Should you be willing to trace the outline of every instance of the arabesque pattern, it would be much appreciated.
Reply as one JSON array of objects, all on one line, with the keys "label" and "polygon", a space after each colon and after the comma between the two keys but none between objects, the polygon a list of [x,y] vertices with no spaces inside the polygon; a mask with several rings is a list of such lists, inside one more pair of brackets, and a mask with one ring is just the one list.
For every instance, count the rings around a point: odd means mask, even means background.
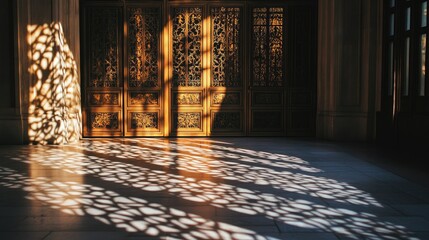
[{"label": "arabesque pattern", "polygon": [[158,113],[154,112],[132,112],[131,115],[131,128],[134,129],[157,129],[158,127]]},{"label": "arabesque pattern", "polygon": [[91,93],[89,99],[90,106],[91,105],[95,106],[110,105],[119,105],[119,93]]},{"label": "arabesque pattern", "polygon": [[119,87],[119,71],[118,48],[119,44],[118,35],[119,25],[118,21],[119,15],[119,10],[115,8],[94,8],[90,13],[90,45],[89,62],[90,66],[89,71],[89,79],[88,83],[89,87]]},{"label": "arabesque pattern", "polygon": [[81,96],[78,65],[74,57],[71,47],[69,45],[61,23],[55,22],[38,25],[31,25],[27,26],[28,33],[27,42],[29,47],[28,52],[29,70],[32,76],[29,88],[27,90],[29,94],[28,99],[28,140],[33,144],[63,144],[77,142],[81,139],[82,129]]},{"label": "arabesque pattern", "polygon": [[212,66],[212,73],[213,75],[212,86],[219,87],[237,87],[241,86],[240,51],[239,47],[240,41],[240,8],[232,7],[227,8],[223,7],[217,7],[211,9],[213,37],[212,46],[213,55]]},{"label": "arabesque pattern", "polygon": [[177,105],[198,105],[202,104],[202,100],[201,93],[175,93],[174,96],[174,104]]},{"label": "arabesque pattern", "polygon": [[284,85],[284,31],[283,27],[284,17],[284,8],[265,8],[254,8],[252,12],[253,25],[252,26],[252,66],[253,70],[252,85],[256,87],[275,87]]},{"label": "arabesque pattern", "polygon": [[173,56],[173,86],[201,87],[202,83],[201,84],[202,71],[201,51],[202,45],[202,9],[199,7],[190,7],[188,8],[175,8],[173,11]]},{"label": "arabesque pattern", "polygon": [[201,127],[201,113],[195,112],[188,112],[184,113],[176,113],[174,117],[175,121],[175,128],[178,129],[196,129],[196,128],[200,129]]},{"label": "arabesque pattern", "polygon": [[159,82],[158,56],[159,48],[160,16],[160,8],[128,8],[128,26],[129,30],[128,45],[129,84],[129,87],[159,87]]},{"label": "arabesque pattern", "polygon": [[155,92],[131,92],[130,95],[130,105],[158,105],[159,103],[159,94]]},{"label": "arabesque pattern", "polygon": [[119,114],[115,112],[91,112],[90,115],[90,127],[93,129],[108,129],[112,130],[120,128],[119,127]]},{"label": "arabesque pattern", "polygon": [[240,93],[238,92],[231,92],[229,93],[214,93],[212,99],[212,104],[215,105],[239,105],[240,103]]}]

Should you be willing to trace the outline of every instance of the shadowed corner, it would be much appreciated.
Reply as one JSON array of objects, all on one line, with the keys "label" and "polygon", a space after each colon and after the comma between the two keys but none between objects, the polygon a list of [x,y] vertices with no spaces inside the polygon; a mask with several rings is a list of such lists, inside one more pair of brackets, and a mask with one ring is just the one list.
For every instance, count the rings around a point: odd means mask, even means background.
[{"label": "shadowed corner", "polygon": [[82,130],[81,127],[82,118],[81,113],[81,97],[78,68],[72,52],[65,38],[61,23],[53,22],[49,24],[33,25],[27,25],[27,43],[31,46],[28,55],[30,62],[30,66],[29,71],[32,77],[29,91],[29,99],[28,138],[30,143],[35,144],[63,144],[76,142],[81,139]]}]

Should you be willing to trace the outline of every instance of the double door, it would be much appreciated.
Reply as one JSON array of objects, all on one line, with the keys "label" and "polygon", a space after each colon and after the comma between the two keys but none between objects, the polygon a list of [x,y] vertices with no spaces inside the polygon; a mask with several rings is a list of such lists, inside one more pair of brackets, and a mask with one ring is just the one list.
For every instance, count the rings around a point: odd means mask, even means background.
[{"label": "double door", "polygon": [[[195,4],[171,2],[148,4],[126,3],[114,4],[86,3],[83,7],[83,65],[84,136],[203,136],[284,135],[295,130],[290,126],[294,108],[290,96],[304,93],[305,112],[298,108],[298,117],[301,112],[310,113],[303,117],[314,118],[312,106],[313,91],[312,86],[304,86],[304,90],[292,87],[287,80],[293,75],[286,70],[294,64],[288,64],[288,43],[293,41],[286,33],[289,26],[293,28],[286,20],[289,15],[286,6],[249,5],[244,2],[228,3],[221,4],[196,2]],[[309,125],[297,129],[305,135],[312,131],[311,120]],[[306,64],[311,67],[310,61]]]}]

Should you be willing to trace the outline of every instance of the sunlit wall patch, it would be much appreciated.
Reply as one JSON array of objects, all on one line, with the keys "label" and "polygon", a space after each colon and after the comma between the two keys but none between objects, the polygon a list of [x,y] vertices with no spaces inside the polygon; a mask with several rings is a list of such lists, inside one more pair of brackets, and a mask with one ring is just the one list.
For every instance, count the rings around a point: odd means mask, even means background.
[{"label": "sunlit wall patch", "polygon": [[77,65],[72,52],[65,38],[61,23],[53,22],[39,25],[31,25],[27,26],[27,42],[30,46],[28,54],[30,65],[29,70],[32,76],[29,92],[28,123],[28,138],[30,143],[43,144],[61,144],[75,142],[81,139],[82,133],[81,94]]}]

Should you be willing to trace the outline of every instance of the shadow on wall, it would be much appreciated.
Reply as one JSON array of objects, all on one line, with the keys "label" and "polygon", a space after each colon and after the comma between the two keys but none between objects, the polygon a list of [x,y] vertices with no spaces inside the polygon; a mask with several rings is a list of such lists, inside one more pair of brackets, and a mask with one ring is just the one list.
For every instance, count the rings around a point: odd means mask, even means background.
[{"label": "shadow on wall", "polygon": [[27,26],[27,42],[31,46],[28,55],[30,62],[30,66],[29,70],[32,77],[30,85],[29,103],[28,134],[29,142],[35,144],[64,144],[78,141],[81,137],[81,106],[79,78],[77,66],[72,53],[66,41],[61,23],[54,22],[49,24]]}]

